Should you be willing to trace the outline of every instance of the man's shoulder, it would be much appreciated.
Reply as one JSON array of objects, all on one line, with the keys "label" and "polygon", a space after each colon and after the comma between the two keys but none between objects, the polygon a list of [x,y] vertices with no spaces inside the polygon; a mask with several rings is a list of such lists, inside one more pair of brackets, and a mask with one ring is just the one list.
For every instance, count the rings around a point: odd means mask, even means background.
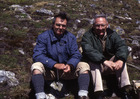
[{"label": "man's shoulder", "polygon": [[45,38],[46,38],[50,35],[51,35],[52,30],[47,30],[42,33],[38,35],[38,37]]},{"label": "man's shoulder", "polygon": [[85,32],[84,35],[85,36],[89,36],[89,37],[93,34],[94,34],[92,30],[94,29],[91,28]]},{"label": "man's shoulder", "polygon": [[112,35],[117,34],[116,32],[109,28],[106,29],[108,30],[106,30],[108,35]]}]

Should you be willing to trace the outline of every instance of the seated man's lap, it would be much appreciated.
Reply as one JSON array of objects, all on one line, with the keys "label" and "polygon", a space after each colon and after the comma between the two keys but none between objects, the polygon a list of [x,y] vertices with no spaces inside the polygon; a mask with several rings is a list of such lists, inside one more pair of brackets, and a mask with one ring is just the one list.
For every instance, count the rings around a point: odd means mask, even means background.
[{"label": "seated man's lap", "polygon": [[[88,64],[84,62],[79,62],[75,70],[72,71],[68,73],[64,73],[62,70],[58,70],[59,79],[66,79],[64,80],[76,79],[78,77],[79,73],[83,73],[83,72],[88,70],[89,72],[90,69]],[[56,72],[56,71],[45,68],[44,67],[42,63],[41,62],[38,62],[34,63],[31,67],[31,72],[33,72],[33,70],[37,69],[38,70],[43,74],[44,74],[45,79],[48,80],[55,80],[57,75]]]}]

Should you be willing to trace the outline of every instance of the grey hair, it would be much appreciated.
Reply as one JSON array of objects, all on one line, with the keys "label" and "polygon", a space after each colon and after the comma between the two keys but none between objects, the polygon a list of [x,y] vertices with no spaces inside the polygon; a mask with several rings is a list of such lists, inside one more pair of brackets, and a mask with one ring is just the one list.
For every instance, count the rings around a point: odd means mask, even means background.
[{"label": "grey hair", "polygon": [[95,25],[95,21],[96,19],[102,17],[100,18],[105,18],[108,24],[107,18],[105,14],[96,14],[94,17],[93,25],[94,23]]}]

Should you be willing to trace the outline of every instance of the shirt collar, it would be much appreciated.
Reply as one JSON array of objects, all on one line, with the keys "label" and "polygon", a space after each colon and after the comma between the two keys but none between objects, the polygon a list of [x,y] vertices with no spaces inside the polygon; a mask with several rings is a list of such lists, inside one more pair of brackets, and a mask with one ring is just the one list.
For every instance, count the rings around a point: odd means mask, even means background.
[{"label": "shirt collar", "polygon": [[[50,35],[51,39],[51,42],[59,41],[59,38],[57,37],[56,36],[54,33],[53,29],[51,29],[51,37]],[[62,40],[63,41],[67,41],[67,35],[66,37],[67,32],[66,30],[64,34],[61,38],[60,36],[60,42]]]}]

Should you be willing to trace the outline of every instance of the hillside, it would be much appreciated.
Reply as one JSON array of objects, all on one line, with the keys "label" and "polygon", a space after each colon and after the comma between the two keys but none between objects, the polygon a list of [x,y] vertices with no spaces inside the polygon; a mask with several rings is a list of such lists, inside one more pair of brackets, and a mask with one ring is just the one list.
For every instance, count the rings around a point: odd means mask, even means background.
[{"label": "hillside", "polygon": [[[32,63],[32,58],[33,50],[37,36],[44,31],[50,28],[52,23],[53,16],[61,11],[65,11],[71,19],[68,26],[68,30],[72,32],[77,38],[77,42],[80,44],[81,38],[84,32],[88,30],[92,25],[93,20],[93,16],[98,13],[102,13],[106,14],[109,22],[110,27],[119,33],[125,40],[127,44],[131,50],[130,54],[128,58],[128,62],[136,66],[140,67],[140,46],[139,48],[140,42],[140,3],[136,0],[0,0],[0,70],[4,70],[14,72],[16,75],[16,77],[19,81],[19,85],[14,87],[10,87],[5,83],[0,84],[0,99],[28,99],[28,94],[30,91],[30,78],[31,74],[30,71],[30,67]],[[130,76],[131,83],[135,78],[137,81],[140,77],[140,71],[128,65],[128,69]]]}]

